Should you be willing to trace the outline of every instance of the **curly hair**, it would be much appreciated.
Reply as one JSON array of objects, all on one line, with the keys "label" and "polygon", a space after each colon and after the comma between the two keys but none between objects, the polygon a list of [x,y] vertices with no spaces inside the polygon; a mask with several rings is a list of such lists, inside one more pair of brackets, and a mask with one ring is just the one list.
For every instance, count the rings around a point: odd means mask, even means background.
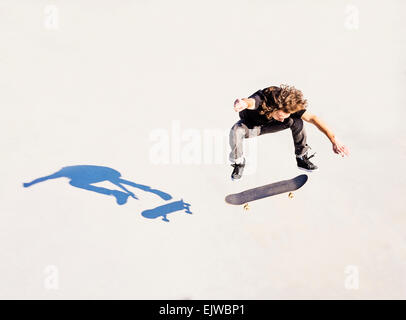
[{"label": "curly hair", "polygon": [[307,105],[307,100],[303,98],[303,93],[299,90],[292,86],[285,85],[281,84],[279,88],[274,86],[269,87],[262,90],[264,97],[264,101],[261,106],[260,115],[266,115],[267,119],[271,119],[271,115],[273,111],[277,110],[281,110],[287,113],[292,113],[296,112],[300,110],[306,109]]}]

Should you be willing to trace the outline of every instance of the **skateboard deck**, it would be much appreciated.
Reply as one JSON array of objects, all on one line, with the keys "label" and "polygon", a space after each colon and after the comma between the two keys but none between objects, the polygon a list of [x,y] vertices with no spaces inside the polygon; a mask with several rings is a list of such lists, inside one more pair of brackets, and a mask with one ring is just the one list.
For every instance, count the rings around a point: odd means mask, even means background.
[{"label": "skateboard deck", "polygon": [[269,184],[244,191],[239,193],[233,194],[226,196],[225,201],[230,204],[235,205],[241,205],[257,200],[276,195],[296,190],[302,187],[308,180],[308,175],[302,174],[292,179],[280,181],[275,183]]}]

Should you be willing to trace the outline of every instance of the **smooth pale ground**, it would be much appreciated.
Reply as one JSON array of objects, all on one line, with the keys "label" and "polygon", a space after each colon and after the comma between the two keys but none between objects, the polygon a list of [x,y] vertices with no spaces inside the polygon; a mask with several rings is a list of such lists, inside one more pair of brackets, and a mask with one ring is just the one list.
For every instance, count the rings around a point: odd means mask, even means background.
[{"label": "smooth pale ground", "polygon": [[[192,7],[186,3],[152,6],[128,1],[119,8],[109,1],[99,2],[60,4],[61,26],[59,31],[48,32],[41,25],[41,5],[26,1],[26,10],[11,2],[3,2],[2,33],[6,41],[1,44],[3,71],[1,77],[3,115],[0,128],[2,149],[0,221],[0,297],[5,298],[167,298],[171,299],[366,298],[406,298],[406,251],[404,189],[405,133],[400,122],[404,115],[405,47],[401,31],[404,24],[397,13],[405,6],[401,1],[388,1],[384,7],[365,1],[357,1],[362,17],[359,31],[350,31],[343,28],[345,8],[339,0],[327,6],[318,1],[305,6],[299,2],[266,4],[260,0],[249,6],[240,2],[232,6],[211,4]],[[231,109],[235,97],[248,95],[259,88],[284,82],[291,83],[302,89],[309,98],[312,111],[322,117],[349,148],[352,156],[342,159],[333,153],[329,142],[316,128],[306,123],[309,143],[317,154],[314,160],[321,171],[310,174],[308,183],[290,200],[286,194],[252,203],[250,212],[225,204],[224,195],[298,175],[289,131],[258,137],[258,170],[237,184],[228,179],[232,169],[226,162],[222,165],[153,165],[149,158],[151,130],[158,128],[170,130],[172,120],[181,120],[182,129],[230,128],[238,117]],[[53,172],[64,166],[78,164],[104,165],[120,171],[125,178],[163,190],[191,204],[192,215],[180,212],[169,215],[170,223],[142,218],[140,212],[163,203],[154,196],[132,189],[141,200],[130,199],[126,205],[118,206],[112,198],[72,187],[63,179],[49,181],[24,189],[22,183]],[[360,274],[358,290],[345,290],[345,268],[350,265],[358,266]],[[44,270],[50,264],[59,269],[59,290],[46,290]],[[246,13],[262,17],[271,12],[276,13],[271,20],[258,19],[251,24],[238,25],[232,22]],[[302,50],[299,54],[295,43],[281,36],[282,31],[291,36],[296,35]],[[240,46],[235,50],[235,44],[248,39],[255,44],[254,49]],[[285,18],[288,14],[296,24],[287,24]],[[211,13],[211,24],[205,19]],[[267,36],[270,42],[259,41]]]}]

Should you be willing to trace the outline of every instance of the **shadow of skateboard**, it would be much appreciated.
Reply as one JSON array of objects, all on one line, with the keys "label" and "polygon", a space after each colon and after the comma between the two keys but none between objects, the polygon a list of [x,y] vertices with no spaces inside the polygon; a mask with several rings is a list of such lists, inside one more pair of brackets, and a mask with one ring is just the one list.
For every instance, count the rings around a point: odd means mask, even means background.
[{"label": "shadow of skateboard", "polygon": [[225,201],[230,204],[235,205],[242,205],[247,203],[253,201],[276,195],[296,190],[302,187],[306,183],[308,179],[307,175],[303,174],[289,180],[285,180],[251,189],[238,193],[226,196]]},{"label": "shadow of skateboard", "polygon": [[182,210],[186,213],[191,214],[190,208],[191,204],[187,203],[185,203],[182,198],[180,201],[177,201],[162,205],[153,209],[147,210],[146,210],[141,213],[143,217],[151,219],[156,219],[154,218],[162,217],[162,221],[169,222],[167,215],[174,212]]}]

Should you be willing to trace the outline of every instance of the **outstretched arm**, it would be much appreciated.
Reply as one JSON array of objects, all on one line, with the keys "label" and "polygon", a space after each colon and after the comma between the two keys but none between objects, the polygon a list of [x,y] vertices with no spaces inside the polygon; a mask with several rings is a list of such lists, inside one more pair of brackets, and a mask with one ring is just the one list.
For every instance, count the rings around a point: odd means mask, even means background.
[{"label": "outstretched arm", "polygon": [[331,142],[333,147],[333,151],[338,154],[339,154],[343,157],[345,156],[349,156],[349,152],[348,148],[344,145],[337,139],[335,135],[325,122],[315,115],[310,113],[307,110],[302,116],[301,118],[306,121],[313,124],[322,132],[326,135]]},{"label": "outstretched arm", "polygon": [[39,178],[36,179],[28,183],[23,183],[24,188],[29,187],[34,184],[35,184],[51,179],[59,178],[63,176],[58,172],[55,173],[47,176],[46,176]]}]

